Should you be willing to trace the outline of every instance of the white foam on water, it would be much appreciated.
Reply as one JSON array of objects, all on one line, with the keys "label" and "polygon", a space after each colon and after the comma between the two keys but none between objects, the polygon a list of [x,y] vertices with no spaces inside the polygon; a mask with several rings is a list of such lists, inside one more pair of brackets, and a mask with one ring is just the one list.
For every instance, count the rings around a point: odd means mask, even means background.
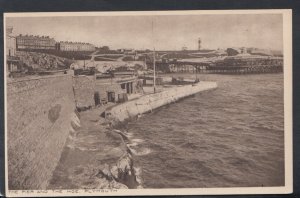
[{"label": "white foam on water", "polygon": [[139,145],[135,142],[127,144],[128,147],[133,147]]},{"label": "white foam on water", "polygon": [[73,150],[74,148],[75,150],[75,148],[74,144],[68,144],[67,147]]},{"label": "white foam on water", "polygon": [[75,138],[75,134],[69,134],[68,138],[71,140],[75,140],[76,136]]},{"label": "white foam on water", "polygon": [[145,141],[142,139],[132,139],[131,142],[136,143],[141,143]]},{"label": "white foam on water", "polygon": [[73,149],[77,149],[81,151],[95,151],[100,150],[96,148],[92,148],[80,147],[76,147]]},{"label": "white foam on water", "polygon": [[129,138],[133,137],[134,134],[133,133],[125,132],[123,133]]},{"label": "white foam on water", "polygon": [[124,130],[125,131],[117,130],[119,129],[114,129],[115,132],[125,135],[127,138],[133,137],[133,133],[130,133]]},{"label": "white foam on water", "polygon": [[139,114],[137,117],[137,119],[139,119],[143,117],[143,114]]},{"label": "white foam on water", "polygon": [[143,188],[142,172],[142,171],[141,167],[134,167],[135,174],[136,178],[136,180],[138,183],[139,184],[137,188]]},{"label": "white foam on water", "polygon": [[140,149],[138,150],[133,148],[129,146],[130,151],[135,155],[138,156],[143,156],[148,154],[152,152],[151,149],[147,148]]},{"label": "white foam on water", "polygon": [[115,129],[113,130],[118,133],[123,133],[121,130]]},{"label": "white foam on water", "polygon": [[134,147],[136,147],[137,146],[141,144],[138,144],[144,142],[144,140],[140,139],[133,139],[129,141],[131,142],[126,145],[131,148]]}]

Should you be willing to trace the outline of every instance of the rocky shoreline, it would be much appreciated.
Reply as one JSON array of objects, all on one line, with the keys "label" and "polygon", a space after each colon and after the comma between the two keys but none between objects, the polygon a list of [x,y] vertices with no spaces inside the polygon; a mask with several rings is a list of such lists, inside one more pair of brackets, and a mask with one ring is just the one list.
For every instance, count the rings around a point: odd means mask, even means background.
[{"label": "rocky shoreline", "polygon": [[[134,166],[133,155],[128,145],[131,143],[126,133],[117,129],[120,125],[107,120],[101,117],[100,114],[105,110],[104,107],[97,107],[86,111],[74,114],[72,120],[70,134],[61,157],[60,161],[55,170],[52,178],[48,187],[48,189],[66,189],[70,188],[91,189],[129,189],[142,188],[142,181],[138,172]],[[86,158],[85,162],[79,158]]]},{"label": "rocky shoreline", "polygon": [[112,184],[111,188],[127,188],[129,189],[142,188],[142,181],[134,166],[133,154],[128,146],[129,143],[130,145],[130,141],[125,133],[119,130],[112,127],[110,131],[110,133],[115,133],[120,136],[124,145],[124,153],[117,161],[114,165],[111,165],[105,164],[105,167],[101,170],[99,172],[97,176],[99,176],[106,179],[108,182]]}]

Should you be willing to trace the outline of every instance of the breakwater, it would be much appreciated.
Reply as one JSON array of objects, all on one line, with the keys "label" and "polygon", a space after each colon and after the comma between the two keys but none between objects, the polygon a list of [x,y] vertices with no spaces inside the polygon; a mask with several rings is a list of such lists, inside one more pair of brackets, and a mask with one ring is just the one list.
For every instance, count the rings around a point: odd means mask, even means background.
[{"label": "breakwater", "polygon": [[149,112],[164,105],[166,105],[186,97],[190,96],[199,92],[217,88],[217,82],[202,81],[192,85],[176,86],[169,88],[167,88],[161,92],[153,94],[145,95],[135,100],[129,101],[125,103],[120,104],[107,109],[105,112],[105,117],[110,120],[113,120],[117,122],[122,122],[133,117]]},{"label": "breakwater", "polygon": [[20,80],[7,83],[7,132],[8,172],[9,189],[13,190],[28,189],[45,189],[59,160],[64,145],[70,131],[72,131],[74,126],[79,124],[77,116],[74,111],[75,110],[74,95],[72,89],[72,75],[58,75],[60,76],[38,77],[32,79]]}]

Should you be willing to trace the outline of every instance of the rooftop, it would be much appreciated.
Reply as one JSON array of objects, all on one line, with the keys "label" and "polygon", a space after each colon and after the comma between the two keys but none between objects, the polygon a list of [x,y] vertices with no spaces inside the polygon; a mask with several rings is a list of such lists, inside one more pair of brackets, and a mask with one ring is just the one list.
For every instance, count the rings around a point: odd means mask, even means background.
[{"label": "rooftop", "polygon": [[54,39],[49,37],[50,36],[46,36],[32,35],[27,35],[29,34],[24,35],[20,34],[16,37],[30,38],[43,38],[41,39],[45,38],[50,39]]}]

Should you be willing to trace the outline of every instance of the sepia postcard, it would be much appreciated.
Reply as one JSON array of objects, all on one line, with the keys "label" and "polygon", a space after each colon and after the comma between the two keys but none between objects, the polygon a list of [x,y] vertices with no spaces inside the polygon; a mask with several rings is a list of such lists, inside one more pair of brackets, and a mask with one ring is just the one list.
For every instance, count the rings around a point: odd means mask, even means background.
[{"label": "sepia postcard", "polygon": [[152,11],[122,12],[70,12],[4,13],[5,142],[5,159],[6,197],[56,196],[185,195],[268,194],[285,194],[293,192],[292,141],[292,10],[272,9],[268,10]]}]

